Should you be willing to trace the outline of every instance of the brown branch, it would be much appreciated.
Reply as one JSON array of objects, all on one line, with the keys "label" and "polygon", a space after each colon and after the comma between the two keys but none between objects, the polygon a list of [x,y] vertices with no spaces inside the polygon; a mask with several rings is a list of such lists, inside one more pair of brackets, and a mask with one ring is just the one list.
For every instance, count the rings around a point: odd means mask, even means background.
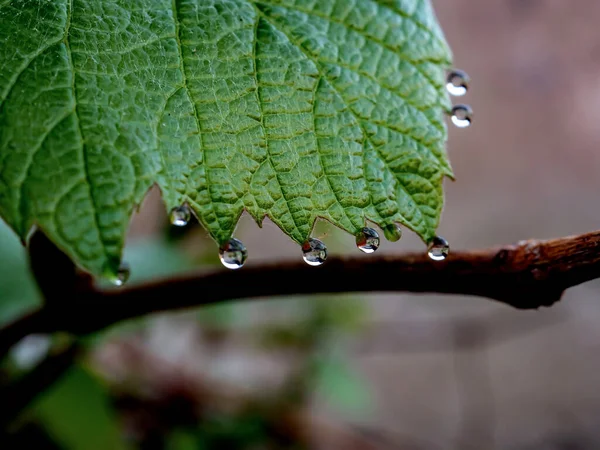
[{"label": "brown branch", "polygon": [[[364,292],[403,292],[457,294],[484,297],[521,309],[533,309],[552,305],[559,300],[566,289],[584,282],[600,277],[600,231],[587,234],[545,241],[524,241],[519,244],[484,250],[454,251],[445,262],[433,262],[423,254],[412,254],[333,258],[321,267],[315,268],[298,261],[248,267],[238,271],[201,272],[117,290],[99,290],[92,287],[78,290],[75,301],[53,302],[26,319],[32,326],[23,327],[13,324],[12,329],[24,333],[64,331],[80,334],[94,332],[121,321],[153,313],[201,306],[235,300],[309,294]],[[0,347],[6,336],[6,330],[0,330]]]},{"label": "brown branch", "polygon": [[93,289],[90,275],[78,273],[75,264],[40,231],[36,231],[31,236],[28,244],[29,266],[44,300],[44,308],[30,313],[0,329],[0,360],[4,357],[11,347],[24,337],[34,332],[54,331],[50,327],[52,318],[51,310],[64,310],[66,305],[76,302],[81,292],[88,292]]},{"label": "brown branch", "polygon": [[[423,254],[366,256],[333,259],[320,268],[309,267],[300,261],[252,267],[237,271],[221,271],[198,273],[117,290],[101,290],[93,287],[87,276],[78,274],[72,265],[42,236],[33,237],[30,249],[31,265],[45,299],[44,306],[0,330],[0,358],[15,343],[29,334],[63,331],[79,334],[91,333],[121,321],[158,312],[188,308],[234,300],[320,293],[378,292],[402,292],[458,294],[485,297],[521,309],[532,309],[551,305],[558,301],[567,288],[600,277],[600,231],[583,235],[546,241],[525,241],[515,245],[486,250],[456,251],[444,262],[432,262]],[[74,354],[69,351],[48,360],[30,375],[19,381],[17,385],[0,389],[2,395],[10,400],[11,408],[8,416],[0,414],[0,423],[12,417],[30,401],[32,395],[44,386],[39,380],[52,382],[70,365]],[[21,396],[22,391],[31,391],[31,395]],[[43,268],[48,266],[50,275]]]}]

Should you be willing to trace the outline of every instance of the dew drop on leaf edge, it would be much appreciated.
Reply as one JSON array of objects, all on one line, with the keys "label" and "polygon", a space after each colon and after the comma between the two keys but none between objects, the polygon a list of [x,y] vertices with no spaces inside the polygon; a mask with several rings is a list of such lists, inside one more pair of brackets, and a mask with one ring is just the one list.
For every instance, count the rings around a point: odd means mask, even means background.
[{"label": "dew drop on leaf edge", "polygon": [[370,254],[375,252],[379,248],[380,244],[380,237],[376,230],[372,229],[374,228],[364,227],[356,236],[356,245],[358,249],[365,253]]},{"label": "dew drop on leaf edge", "polygon": [[246,261],[248,256],[248,251],[244,244],[240,240],[233,238],[219,248],[219,257],[221,262],[226,268],[234,270],[242,268]]},{"label": "dew drop on leaf edge", "polygon": [[383,227],[384,235],[387,240],[391,242],[395,242],[399,241],[402,237],[402,230],[399,225],[395,224],[389,224],[384,226]]},{"label": "dew drop on leaf edge", "polygon": [[113,284],[118,287],[122,286],[127,283],[130,277],[131,273],[129,265],[126,263],[122,263],[115,278],[113,280]]},{"label": "dew drop on leaf edge", "polygon": [[323,264],[327,258],[327,248],[325,244],[321,241],[317,239],[313,238],[309,238],[302,246],[303,258],[306,263],[312,266],[319,266]]},{"label": "dew drop on leaf edge", "polygon": [[446,88],[449,94],[456,97],[460,97],[465,95],[468,91],[469,86],[470,82],[470,78],[468,74],[461,70],[457,69],[453,69],[447,76],[447,80]]},{"label": "dew drop on leaf edge", "polygon": [[434,261],[442,261],[447,258],[449,254],[450,248],[449,244],[447,240],[440,236],[436,236],[432,241],[429,246],[428,251],[428,257]]},{"label": "dew drop on leaf edge", "polygon": [[183,205],[178,207],[173,208],[170,213],[170,221],[173,226],[182,227],[187,226],[191,218],[191,213],[190,209],[187,205]]},{"label": "dew drop on leaf edge", "polygon": [[469,127],[472,123],[473,117],[473,111],[471,107],[467,105],[460,104],[453,107],[451,114],[451,119],[454,125],[459,128],[465,128]]}]

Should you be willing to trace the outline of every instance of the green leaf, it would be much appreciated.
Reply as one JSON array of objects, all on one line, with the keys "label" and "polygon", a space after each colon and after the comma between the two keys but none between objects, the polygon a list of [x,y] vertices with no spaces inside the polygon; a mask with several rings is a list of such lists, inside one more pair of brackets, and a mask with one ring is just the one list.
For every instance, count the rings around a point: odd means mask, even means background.
[{"label": "green leaf", "polygon": [[26,252],[21,244],[8,227],[0,219],[0,326],[41,305],[42,299],[29,268]]},{"label": "green leaf", "polygon": [[199,450],[201,447],[198,442],[198,439],[192,433],[181,430],[177,430],[172,432],[168,440],[167,450]]},{"label": "green leaf", "polygon": [[[131,268],[131,276],[128,280],[133,283],[139,283],[160,277],[167,277],[194,268],[193,261],[176,245],[165,240],[153,238],[139,238],[137,239],[132,239],[124,249],[124,259]],[[106,287],[110,287],[110,283],[106,282]]]},{"label": "green leaf", "polygon": [[127,448],[123,441],[114,409],[110,406],[110,399],[104,387],[90,374],[80,366],[75,366],[49,391],[43,394],[39,401],[34,404],[32,413],[40,419],[50,434],[68,450],[104,450],[108,449],[123,450]]},{"label": "green leaf", "polygon": [[187,202],[214,239],[221,244],[230,238],[244,209],[260,223],[266,215],[299,244],[307,239],[317,217],[355,234],[369,220],[381,225],[399,222],[415,230],[426,242],[434,236],[443,205],[443,175],[453,176],[445,151],[447,135],[444,115],[451,106],[443,82],[452,57],[428,0],[0,0],[0,214],[23,239],[35,223],[82,266],[97,274],[116,274],[131,213],[154,183],[160,187],[168,209]]}]

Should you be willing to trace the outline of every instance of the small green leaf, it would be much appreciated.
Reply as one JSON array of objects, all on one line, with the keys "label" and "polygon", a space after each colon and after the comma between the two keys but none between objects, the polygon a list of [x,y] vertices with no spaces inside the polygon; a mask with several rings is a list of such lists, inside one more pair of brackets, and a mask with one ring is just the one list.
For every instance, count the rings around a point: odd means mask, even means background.
[{"label": "small green leaf", "polygon": [[0,219],[0,326],[15,319],[27,311],[42,305],[41,296],[29,269],[26,253],[19,241],[7,226]]},{"label": "small green leaf", "polygon": [[214,239],[220,243],[230,239],[242,211],[247,210],[260,224],[267,215],[298,244],[306,240],[317,218],[323,218],[354,234],[369,220],[384,226],[397,221],[415,230],[426,242],[434,236],[443,204],[442,177],[453,175],[444,149],[447,137],[444,115],[451,106],[443,82],[452,57],[429,0],[112,0],[0,0],[0,214],[23,239],[35,223],[78,263],[95,274],[116,274],[131,213],[154,183],[160,187],[168,209],[187,202]]},{"label": "small green leaf", "polygon": [[201,447],[198,442],[198,439],[192,433],[181,430],[177,430],[172,432],[168,440],[167,450],[199,450]]},{"label": "small green leaf", "polygon": [[122,438],[115,412],[110,404],[110,399],[104,387],[90,374],[80,366],[75,366],[49,391],[43,394],[39,401],[34,404],[32,413],[40,419],[50,434],[68,450],[123,450],[127,448]]}]

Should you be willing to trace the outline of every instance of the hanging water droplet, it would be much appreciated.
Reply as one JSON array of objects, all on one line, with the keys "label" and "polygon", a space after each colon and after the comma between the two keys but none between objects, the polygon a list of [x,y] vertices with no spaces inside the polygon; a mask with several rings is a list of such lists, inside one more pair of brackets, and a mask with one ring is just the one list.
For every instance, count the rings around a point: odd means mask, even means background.
[{"label": "hanging water droplet", "polygon": [[129,265],[126,263],[122,263],[118,271],[117,275],[113,280],[113,284],[116,286],[123,286],[129,280],[131,272],[130,271]]},{"label": "hanging water droplet", "polygon": [[220,259],[222,263],[226,268],[235,270],[236,269],[240,269],[244,264],[248,256],[248,252],[244,244],[239,240],[234,237],[220,247],[219,252]]},{"label": "hanging water droplet", "polygon": [[359,250],[365,253],[370,254],[375,252],[379,248],[380,244],[380,239],[379,235],[376,230],[371,228],[365,227],[356,235],[356,244]]},{"label": "hanging water droplet", "polygon": [[432,241],[429,246],[428,253],[429,258],[435,261],[442,261],[446,259],[449,254],[450,248],[449,244],[447,240],[440,236],[436,236]]},{"label": "hanging water droplet", "polygon": [[460,104],[453,107],[452,111],[452,115],[451,119],[454,125],[459,128],[466,128],[470,126],[472,122],[473,114],[474,114],[472,108],[468,105],[464,105]]},{"label": "hanging water droplet", "polygon": [[400,240],[402,236],[402,230],[399,225],[395,224],[388,224],[383,227],[384,235],[388,241],[392,242],[396,242]]},{"label": "hanging water droplet", "polygon": [[191,218],[191,213],[190,209],[187,205],[183,205],[178,207],[173,208],[170,213],[170,220],[171,224],[178,227],[182,227],[186,226],[189,222]]},{"label": "hanging water droplet", "polygon": [[469,86],[470,82],[470,78],[468,74],[463,71],[458,69],[454,69],[448,74],[447,79],[447,83],[446,87],[448,92],[452,95],[458,97],[463,96],[467,93]]},{"label": "hanging water droplet", "polygon": [[310,238],[303,244],[302,248],[304,261],[308,264],[312,266],[319,266],[323,264],[327,258],[327,248],[323,242],[314,238]]}]

